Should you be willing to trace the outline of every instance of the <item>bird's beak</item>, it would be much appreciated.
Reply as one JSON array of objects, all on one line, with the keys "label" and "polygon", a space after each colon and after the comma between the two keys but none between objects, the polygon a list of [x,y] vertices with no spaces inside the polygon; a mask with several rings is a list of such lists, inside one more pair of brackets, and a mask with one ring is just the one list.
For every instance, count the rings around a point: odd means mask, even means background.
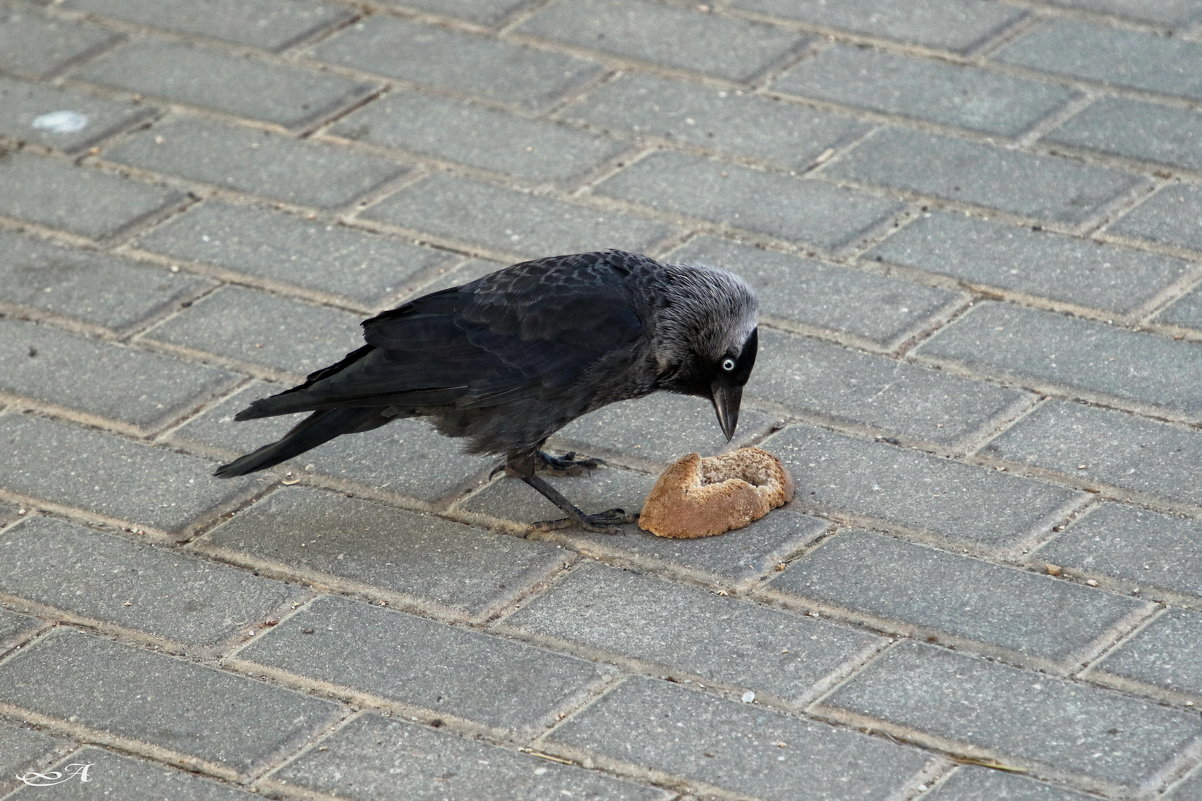
[{"label": "bird's beak", "polygon": [[737,426],[742,392],[742,385],[733,385],[725,381],[719,380],[711,384],[711,399],[715,409],[720,426],[728,441],[732,439]]}]

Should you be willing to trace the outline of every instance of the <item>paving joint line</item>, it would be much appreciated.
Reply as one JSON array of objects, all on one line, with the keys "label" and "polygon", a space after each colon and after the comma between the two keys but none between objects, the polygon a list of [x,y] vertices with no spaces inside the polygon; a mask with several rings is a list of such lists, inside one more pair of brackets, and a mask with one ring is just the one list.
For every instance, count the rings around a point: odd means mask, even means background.
[{"label": "paving joint line", "polygon": [[929,341],[941,332],[949,328],[965,316],[984,299],[974,290],[965,291],[966,287],[961,283],[957,289],[968,297],[951,298],[938,309],[914,324],[899,336],[895,344],[883,353],[901,363],[914,364],[913,351]]},{"label": "paving joint line", "polygon": [[304,52],[317,46],[337,34],[363,21],[366,17],[362,12],[363,2],[339,2],[339,0],[325,0],[332,6],[344,10],[348,17],[312,29],[279,46],[274,52],[279,57],[295,64],[300,64]]},{"label": "paving joint line", "polygon": [[1040,549],[1056,540],[1063,531],[1100,505],[1097,496],[1092,493],[1086,493],[1085,497],[1066,504],[1066,510],[1050,525],[1037,525],[1030,527],[1026,535],[1017,541],[1009,550],[1008,563],[1014,566],[1046,574],[1049,563],[1035,561],[1034,556]]},{"label": "paving joint line", "polygon": [[817,719],[833,725],[838,723],[848,728],[897,743],[904,744],[960,764],[1006,765],[1005,770],[1019,772],[1045,782],[1125,800],[1134,798],[1125,788],[1108,781],[1060,770],[1050,764],[1012,756],[999,749],[956,740],[861,713],[834,707],[825,707],[820,702],[812,712]]},{"label": "paving joint line", "polygon": [[832,47],[831,42],[820,36],[814,36],[808,41],[804,41],[788,52],[783,54],[771,68],[765,69],[753,80],[747,83],[748,90],[747,94],[755,96],[766,96],[770,91],[769,87],[784,74],[800,64],[812,60]]},{"label": "paving joint line", "polygon": [[1123,647],[1166,614],[1168,610],[1166,605],[1150,601],[1150,607],[1145,610],[1143,614],[1123,631],[1121,627],[1115,626],[1111,633],[1115,635],[1112,641],[1096,651],[1090,658],[1078,664],[1072,678],[1093,681],[1099,664],[1108,656]]},{"label": "paving joint line", "polygon": [[1093,494],[1101,501],[1113,501],[1130,505],[1167,515],[1202,520],[1202,508],[1195,504],[1175,500],[1143,491],[1131,490],[1102,482],[1085,481],[1072,475],[1026,463],[1011,461],[983,454],[977,454],[966,459],[966,463],[1003,470],[1019,476],[1065,488],[1078,490]]},{"label": "paving joint line", "polygon": [[1079,114],[1099,99],[1095,94],[1074,89],[1076,96],[1070,98],[1060,106],[1050,111],[1043,117],[1035,122],[1025,131],[1015,136],[1013,142],[1019,149],[1035,151],[1033,147],[1052,131]]},{"label": "paving joint line", "polygon": [[894,799],[886,799],[886,801],[916,801],[921,798],[928,798],[964,763],[953,760],[945,756],[934,754],[926,767],[901,789],[901,794]]},{"label": "paving joint line", "polygon": [[977,453],[985,442],[991,441],[1010,428],[1020,419],[1026,417],[1043,398],[1034,393],[1022,391],[1011,403],[986,419],[974,430],[968,431],[956,440],[949,444],[949,455],[959,460],[966,460]]},{"label": "paving joint line", "polygon": [[[227,267],[142,249],[135,243],[128,243],[115,253],[134,257],[144,264],[159,268],[179,268],[172,273],[195,276],[217,282],[217,286],[176,303],[177,309],[168,316],[173,316],[220,289],[228,287],[238,287],[256,290],[272,296],[293,299],[366,317],[372,315],[374,307],[365,305],[357,299],[335,295],[326,290],[312,288],[275,278],[237,272]],[[143,320],[131,337],[140,335],[166,321],[168,317],[160,313]],[[331,225],[340,224],[335,220]]]},{"label": "paving joint line", "polygon": [[1161,35],[1173,35],[1173,28],[1167,26],[1117,14],[1109,14],[1103,11],[1097,11],[1087,8],[1075,8],[1067,5],[1051,4],[1037,0],[1007,0],[1008,4],[1026,9],[1036,13],[1038,20],[1071,19],[1107,25],[1111,27]]},{"label": "paving joint line", "polygon": [[[968,60],[975,60],[982,64],[986,63],[992,55],[1006,45],[1038,26],[1040,19],[1036,15],[1029,13],[1024,13],[1008,23],[1002,24],[999,28],[987,33],[963,50],[960,55]],[[1012,8],[1014,4],[1007,4]]]},{"label": "paving joint line", "polygon": [[375,89],[368,92],[362,96],[337,108],[331,109],[330,113],[322,117],[313,119],[310,124],[296,128],[292,130],[296,139],[302,141],[312,139],[317,132],[322,131],[387,95],[389,90],[378,82]]},{"label": "paving joint line", "polygon": [[[1132,311],[1132,315],[1141,329],[1146,329],[1154,332],[1163,326],[1153,321],[1155,317],[1170,305],[1188,295],[1202,284],[1202,263],[1197,263],[1193,270],[1184,273],[1175,280]],[[1174,340],[1177,336],[1169,334]],[[1173,328],[1169,325],[1163,328]]]},{"label": "paving joint line", "polygon": [[[1094,653],[1093,643],[1083,646],[1080,652],[1058,659],[1022,651],[960,634],[956,634],[931,625],[916,623],[871,612],[865,612],[801,596],[792,595],[769,586],[757,590],[757,596],[774,601],[776,608],[796,612],[802,609],[805,614],[833,622],[897,642],[905,640],[934,644],[953,651],[985,658],[1020,669],[1029,670],[1063,678],[1072,678],[1078,671],[1082,660]],[[1124,621],[1130,626],[1154,610],[1153,603],[1145,602],[1144,607],[1125,616]],[[1130,598],[1119,593],[1111,593],[1120,597]]]},{"label": "paving joint line", "polygon": [[[248,774],[245,783],[247,787],[254,788],[261,786],[265,778],[307,754],[351,723],[363,717],[365,712],[348,707],[342,716],[320,729],[309,733],[306,738],[296,743],[290,752],[284,744],[276,748],[276,760],[266,759],[264,765]],[[280,782],[291,789],[292,785]]]},{"label": "paving joint line", "polygon": [[971,217],[990,219],[1025,226],[1037,225],[1046,230],[1076,236],[1080,235],[1073,224],[1042,218],[1020,215],[986,206],[929,195],[906,189],[866,183],[845,178],[832,178],[825,173],[827,165],[838,162],[838,158],[833,158],[806,175],[835,187],[852,189],[866,194],[933,210],[960,212]]},{"label": "paving joint line", "polygon": [[1202,762],[1202,737],[1198,738],[1171,762],[1159,771],[1157,777],[1147,784],[1151,785],[1155,782],[1154,788],[1167,791],[1169,786],[1182,779]]}]

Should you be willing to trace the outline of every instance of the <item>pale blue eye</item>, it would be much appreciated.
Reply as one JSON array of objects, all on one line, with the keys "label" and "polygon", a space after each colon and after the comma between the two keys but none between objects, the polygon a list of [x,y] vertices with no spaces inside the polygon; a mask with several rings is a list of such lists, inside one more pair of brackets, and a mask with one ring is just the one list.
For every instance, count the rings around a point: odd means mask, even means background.
[{"label": "pale blue eye", "polygon": [[724,359],[721,365],[722,369],[727,372],[730,372],[734,370],[736,365],[734,359],[727,357],[729,358]]}]

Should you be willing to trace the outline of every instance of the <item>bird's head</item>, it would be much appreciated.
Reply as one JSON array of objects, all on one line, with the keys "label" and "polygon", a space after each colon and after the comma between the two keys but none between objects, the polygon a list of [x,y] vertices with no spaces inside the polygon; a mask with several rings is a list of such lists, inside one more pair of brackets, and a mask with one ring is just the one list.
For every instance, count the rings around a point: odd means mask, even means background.
[{"label": "bird's head", "polygon": [[664,294],[664,305],[658,312],[656,354],[659,373],[659,388],[673,392],[707,398],[712,402],[723,432],[729,441],[736,431],[743,388],[749,378],[756,359],[758,344],[758,300],[754,291],[741,278],[725,271],[707,267],[672,265]]}]

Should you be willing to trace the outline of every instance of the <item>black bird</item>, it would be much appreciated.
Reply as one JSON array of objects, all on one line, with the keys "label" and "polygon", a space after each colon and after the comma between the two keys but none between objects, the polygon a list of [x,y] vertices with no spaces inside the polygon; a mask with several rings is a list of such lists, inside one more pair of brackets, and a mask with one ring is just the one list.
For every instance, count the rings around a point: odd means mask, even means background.
[{"label": "black bird", "polygon": [[366,344],[338,362],[311,374],[302,385],[254,402],[235,416],[236,421],[301,412],[312,412],[280,439],[219,468],[214,475],[230,478],[270,467],[341,435],[373,429],[401,417],[427,417],[444,435],[470,438],[469,451],[504,455],[504,471],[523,480],[559,507],[569,518],[542,525],[573,524],[596,531],[633,520],[620,509],[586,515],[535,473],[537,469],[577,473],[599,461],[549,456],[541,450],[547,437],[577,417],[615,401],[642,397],[659,390],[710,398],[728,441],[736,431],[742,391],[757,357],[757,299],[753,291],[740,277],[715,268],[661,263],[643,255],[610,251],[542,258],[508,267],[466,284],[419,297],[363,322]]}]

